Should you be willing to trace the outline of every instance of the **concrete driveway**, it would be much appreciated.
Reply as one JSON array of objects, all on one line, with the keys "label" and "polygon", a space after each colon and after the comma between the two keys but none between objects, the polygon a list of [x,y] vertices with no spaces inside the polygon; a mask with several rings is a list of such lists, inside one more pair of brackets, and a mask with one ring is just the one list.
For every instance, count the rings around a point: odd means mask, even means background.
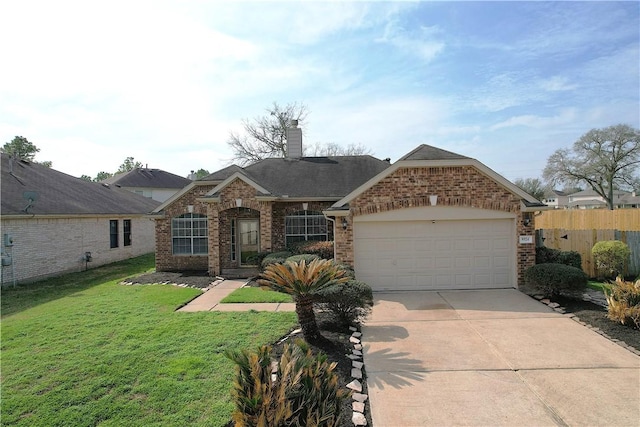
[{"label": "concrete driveway", "polygon": [[374,427],[426,426],[640,426],[640,357],[537,301],[516,290],[487,290],[482,291],[409,292],[377,293],[372,314],[363,329],[364,357]]}]

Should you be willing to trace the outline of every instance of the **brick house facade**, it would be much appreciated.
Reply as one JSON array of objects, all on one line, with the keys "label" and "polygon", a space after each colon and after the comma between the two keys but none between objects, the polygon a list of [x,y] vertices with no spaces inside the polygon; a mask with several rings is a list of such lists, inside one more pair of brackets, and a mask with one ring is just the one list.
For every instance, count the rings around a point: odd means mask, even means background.
[{"label": "brick house facade", "polygon": [[[385,213],[421,212],[428,215],[432,196],[437,195],[438,210],[446,209],[458,219],[472,221],[473,217],[462,217],[470,212],[498,218],[513,230],[509,237],[509,261],[513,266],[510,287],[522,282],[524,270],[535,263],[535,245],[517,237],[534,235],[533,212],[543,208],[539,202],[476,160],[425,145],[421,145],[393,165],[369,156],[336,157],[328,158],[267,159],[245,168],[230,167],[193,183],[156,210],[157,269],[161,270],[206,269],[212,275],[221,275],[226,270],[243,266],[238,254],[240,234],[238,224],[249,221],[256,236],[255,251],[268,252],[278,251],[286,248],[286,218],[292,215],[321,212],[326,219],[327,239],[333,239],[336,261],[354,265],[358,275],[355,241],[358,222]],[[172,219],[187,213],[207,215],[207,254],[176,254],[172,252]]]}]

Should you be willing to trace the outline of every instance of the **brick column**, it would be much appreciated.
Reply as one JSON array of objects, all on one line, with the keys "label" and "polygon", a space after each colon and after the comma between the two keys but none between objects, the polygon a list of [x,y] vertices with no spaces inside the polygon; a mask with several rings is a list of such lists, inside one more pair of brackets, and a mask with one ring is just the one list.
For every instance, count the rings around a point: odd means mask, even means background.
[{"label": "brick column", "polygon": [[260,252],[267,252],[272,250],[272,233],[273,211],[273,202],[259,202],[260,210]]},{"label": "brick column", "polygon": [[218,205],[214,204],[209,204],[207,208],[208,214],[209,233],[208,244],[208,269],[210,275],[220,275],[221,271],[220,266],[219,225],[219,218]]}]

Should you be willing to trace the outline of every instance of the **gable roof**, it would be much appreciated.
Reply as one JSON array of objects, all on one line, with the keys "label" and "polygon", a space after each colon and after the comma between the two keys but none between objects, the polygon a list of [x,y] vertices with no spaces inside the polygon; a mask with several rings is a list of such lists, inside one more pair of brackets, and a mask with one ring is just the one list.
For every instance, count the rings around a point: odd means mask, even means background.
[{"label": "gable roof", "polygon": [[200,179],[199,181],[223,181],[228,178],[232,175],[237,172],[242,172],[243,168],[234,164],[233,164],[210,174],[205,177]]},{"label": "gable roof", "polygon": [[[235,174],[242,174],[273,196],[295,198],[329,198],[338,199],[391,165],[389,163],[368,155],[356,156],[304,157],[299,159],[277,158],[264,159],[244,168],[237,167],[229,167],[210,175],[206,179],[210,180],[214,177],[219,178],[228,173],[227,179]],[[225,187],[221,185],[215,189],[214,195]]]},{"label": "gable roof", "polygon": [[[44,215],[60,215],[145,214],[150,212],[160,203],[153,200],[119,188],[82,180],[36,163],[17,159],[10,159],[9,155],[2,153],[1,158],[1,196],[0,211],[2,215],[19,215],[23,216]],[[35,194],[37,198],[31,204],[27,198]]]},{"label": "gable roof", "polygon": [[549,207],[542,203],[482,163],[477,160],[431,146],[422,144],[389,167],[367,181],[338,201],[332,206],[331,210],[338,210],[345,209],[348,203],[386,177],[390,175],[399,169],[405,167],[472,166],[507,189],[507,190],[521,198],[525,208],[530,209],[538,208],[545,209]]},{"label": "gable roof", "polygon": [[183,188],[192,182],[191,180],[159,169],[135,168],[133,170],[117,174],[100,182],[123,187],[159,188],[178,189]]},{"label": "gable roof", "polygon": [[439,160],[462,159],[469,159],[469,157],[463,156],[459,154],[455,153],[425,144],[421,144],[421,145],[417,147],[399,160],[399,161],[416,160]]}]

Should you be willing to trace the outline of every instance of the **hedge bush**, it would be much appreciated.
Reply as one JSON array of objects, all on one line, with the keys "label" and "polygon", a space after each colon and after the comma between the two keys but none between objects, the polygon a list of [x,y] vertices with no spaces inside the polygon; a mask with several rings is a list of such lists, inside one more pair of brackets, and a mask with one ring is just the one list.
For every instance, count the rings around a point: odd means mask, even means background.
[{"label": "hedge bush", "polygon": [[630,249],[623,241],[611,240],[609,241],[602,241],[598,242],[593,246],[591,251],[594,259],[595,265],[600,277],[606,277],[613,278],[624,273],[624,266],[630,255]]},{"label": "hedge bush", "polygon": [[312,254],[300,254],[298,255],[294,255],[287,258],[286,261],[297,262],[304,260],[307,264],[317,259],[321,259],[318,255]]},{"label": "hedge bush", "polygon": [[524,276],[525,284],[530,286],[538,293],[540,293],[547,297],[551,297],[563,294],[570,296],[574,296],[577,292],[583,292],[587,285],[588,281],[587,275],[580,269],[567,265],[555,263],[544,263],[535,265],[525,270]]},{"label": "hedge bush", "polygon": [[355,280],[351,280],[345,283],[330,286],[320,291],[317,296],[317,301],[320,308],[325,310],[331,314],[335,322],[341,325],[351,325],[363,321],[369,314],[373,305],[373,298],[372,289],[367,284]]},{"label": "hedge bush", "polygon": [[292,254],[291,252],[287,251],[282,251],[278,252],[274,252],[269,254],[264,257],[260,265],[263,269],[272,264],[280,263],[284,263]]},{"label": "hedge bush", "polygon": [[334,256],[334,241],[303,241],[291,244],[287,249],[294,255],[299,254],[313,254],[317,255],[321,258],[326,259],[332,259]]},{"label": "hedge bush", "polygon": [[569,265],[570,266],[581,269],[582,268],[581,255],[575,251],[563,251],[542,246],[543,247],[536,248],[536,264],[553,263]]}]

